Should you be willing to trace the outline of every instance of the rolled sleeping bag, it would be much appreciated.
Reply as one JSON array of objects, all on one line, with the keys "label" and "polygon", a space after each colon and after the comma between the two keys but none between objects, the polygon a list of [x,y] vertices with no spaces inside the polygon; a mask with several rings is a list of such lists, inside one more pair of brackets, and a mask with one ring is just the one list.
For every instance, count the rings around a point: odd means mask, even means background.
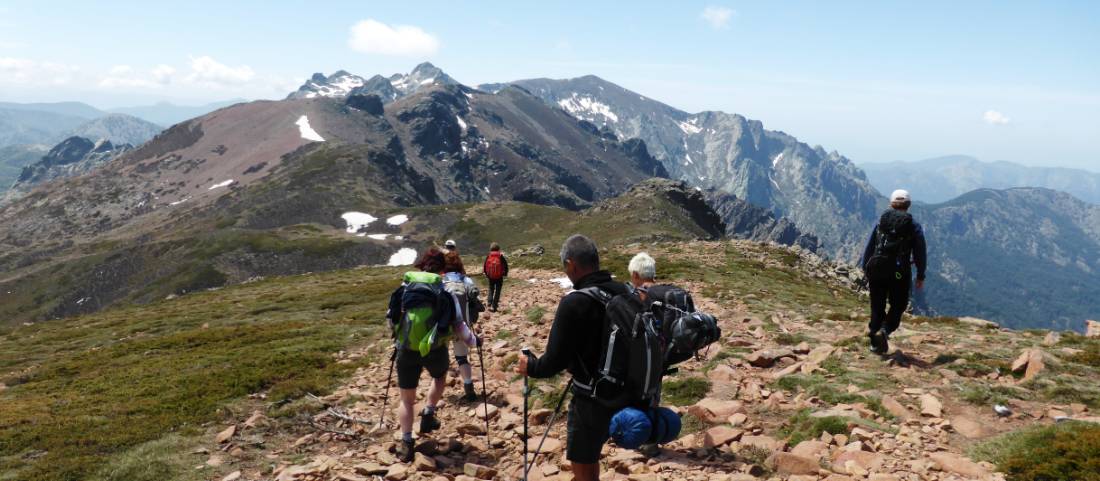
[{"label": "rolled sleeping bag", "polygon": [[663,407],[659,407],[650,411],[651,427],[651,432],[649,442],[659,444],[667,444],[677,439],[682,429],[682,425],[680,416],[670,409]]},{"label": "rolled sleeping bag", "polygon": [[609,434],[616,445],[628,449],[636,449],[646,443],[666,444],[678,438],[682,427],[681,419],[675,412],[670,409],[662,407],[645,411],[629,407],[621,410],[612,417],[609,427]]},{"label": "rolled sleeping bag", "polygon": [[643,411],[630,406],[619,411],[612,417],[609,427],[610,436],[616,445],[628,449],[637,449],[651,438],[652,423],[650,417]]}]

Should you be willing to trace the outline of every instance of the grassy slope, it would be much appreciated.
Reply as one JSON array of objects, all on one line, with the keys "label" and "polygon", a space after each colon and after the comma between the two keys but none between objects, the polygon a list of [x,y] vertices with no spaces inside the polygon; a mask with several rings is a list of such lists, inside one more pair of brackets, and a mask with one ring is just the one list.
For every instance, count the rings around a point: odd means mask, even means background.
[{"label": "grassy slope", "polygon": [[185,436],[202,432],[202,424],[217,420],[225,406],[251,393],[266,392],[270,402],[300,396],[307,391],[323,391],[354,366],[336,363],[333,353],[381,333],[380,314],[398,271],[392,269],[344,271],[273,279],[136,307],[123,308],[68,320],[0,330],[0,380],[9,386],[0,396],[0,479],[40,480],[95,479],[101,467],[126,459],[128,450],[177,431]]}]

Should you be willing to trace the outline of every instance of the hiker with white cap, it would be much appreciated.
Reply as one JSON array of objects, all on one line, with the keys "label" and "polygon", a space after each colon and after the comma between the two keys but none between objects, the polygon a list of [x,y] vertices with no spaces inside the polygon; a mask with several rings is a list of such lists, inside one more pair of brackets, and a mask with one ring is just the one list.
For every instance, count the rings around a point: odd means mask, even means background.
[{"label": "hiker with white cap", "polygon": [[898,189],[890,195],[890,207],[880,217],[879,222],[872,231],[864,252],[861,263],[869,283],[871,314],[868,333],[872,351],[883,356],[889,352],[888,337],[899,327],[902,316],[908,305],[913,274],[911,266],[916,265],[916,289],[923,289],[926,275],[927,256],[925,239],[923,230],[908,211],[911,205],[911,197],[909,191]]},{"label": "hiker with white cap", "polygon": [[456,243],[453,239],[448,239],[444,244],[443,248],[443,252],[445,253],[457,250]]}]

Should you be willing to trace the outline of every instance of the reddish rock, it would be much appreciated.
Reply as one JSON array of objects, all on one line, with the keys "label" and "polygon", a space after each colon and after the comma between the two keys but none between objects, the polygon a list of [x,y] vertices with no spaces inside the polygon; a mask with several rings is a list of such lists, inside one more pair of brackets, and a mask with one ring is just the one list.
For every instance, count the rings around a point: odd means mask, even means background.
[{"label": "reddish rock", "polygon": [[741,438],[744,431],[726,426],[717,426],[707,430],[704,439],[704,447],[709,448],[719,447]]},{"label": "reddish rock", "polygon": [[820,464],[816,459],[785,452],[777,452],[770,457],[767,464],[779,474],[784,475],[805,475],[816,474],[820,468]]}]

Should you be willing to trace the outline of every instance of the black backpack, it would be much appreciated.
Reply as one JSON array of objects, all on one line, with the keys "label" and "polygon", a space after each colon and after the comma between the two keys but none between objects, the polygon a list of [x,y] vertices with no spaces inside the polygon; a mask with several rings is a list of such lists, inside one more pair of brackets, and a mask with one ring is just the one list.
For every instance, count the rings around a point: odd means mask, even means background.
[{"label": "black backpack", "polygon": [[589,378],[584,380],[573,379],[574,393],[592,398],[608,408],[616,410],[630,406],[646,406],[659,397],[661,381],[665,370],[665,347],[656,326],[657,322],[653,313],[647,310],[640,299],[632,293],[614,296],[596,287],[590,287],[576,291],[600,302],[605,308],[601,352],[597,372],[584,374]]},{"label": "black backpack", "polygon": [[685,289],[669,285],[656,285],[646,289],[646,307],[654,315],[658,322],[658,331],[666,348],[666,365],[670,366],[692,358],[696,352],[721,338],[721,332],[714,317],[704,313],[696,312],[692,297]]},{"label": "black backpack", "polygon": [[877,283],[885,283],[904,278],[903,268],[907,268],[916,231],[915,225],[912,215],[906,212],[894,209],[888,209],[880,217],[876,235],[876,241],[872,254],[864,267],[865,274],[870,282]]}]

